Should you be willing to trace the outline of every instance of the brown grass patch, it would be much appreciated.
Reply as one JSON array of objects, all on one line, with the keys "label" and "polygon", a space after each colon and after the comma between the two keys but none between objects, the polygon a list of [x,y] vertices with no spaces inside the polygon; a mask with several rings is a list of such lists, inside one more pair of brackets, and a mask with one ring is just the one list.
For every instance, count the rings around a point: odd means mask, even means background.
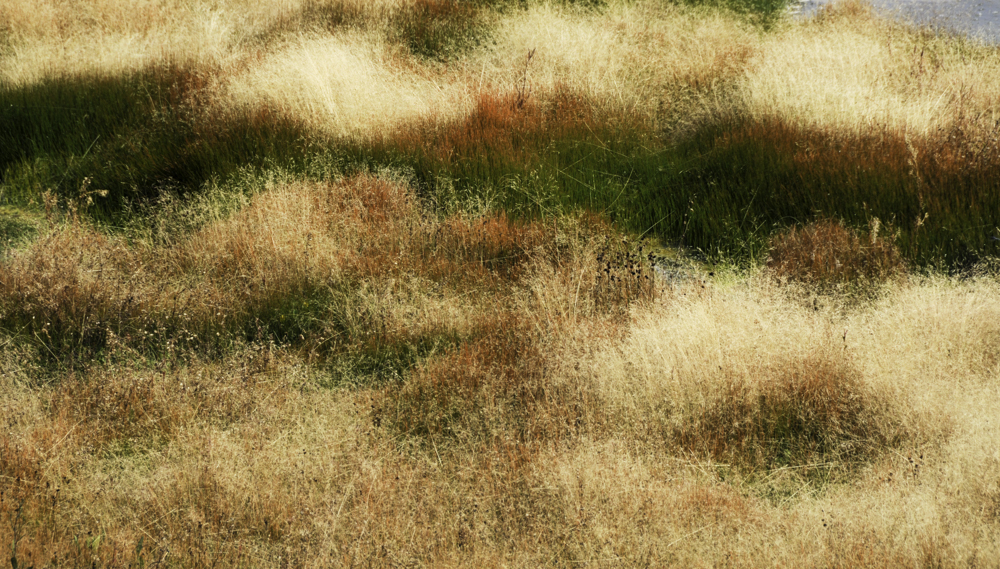
[{"label": "brown grass patch", "polygon": [[41,238],[25,251],[13,254],[0,268],[0,296],[5,324],[13,333],[37,340],[43,346],[42,357],[65,361],[86,360],[107,346],[110,334],[127,334],[148,307],[142,291],[143,276],[140,254],[73,222],[69,226],[56,229]]},{"label": "brown grass patch", "polygon": [[464,444],[511,439],[522,442],[556,439],[570,434],[581,425],[579,393],[573,388],[554,383],[539,331],[530,320],[516,313],[485,316],[471,338],[449,354],[431,360],[419,368],[401,389],[384,392],[378,411],[379,422],[383,415],[392,426],[404,434],[432,441],[453,440]]},{"label": "brown grass patch", "polygon": [[517,164],[519,168],[530,168],[538,159],[538,154],[550,141],[584,133],[595,125],[594,109],[591,103],[565,86],[557,85],[552,94],[537,94],[530,96],[512,91],[500,94],[488,89],[479,91],[471,111],[466,118],[441,125],[434,120],[399,130],[384,142],[410,153],[425,154],[440,163],[449,164],[466,160],[474,165],[481,162],[487,172],[501,171],[506,164]]},{"label": "brown grass patch", "polygon": [[800,228],[793,227],[788,231],[773,238],[766,265],[777,278],[795,280],[811,284],[858,283],[881,283],[904,272],[904,265],[898,250],[890,240],[878,235],[879,226],[876,219],[869,234],[860,236],[840,223],[823,219]]},{"label": "brown grass patch", "polygon": [[720,370],[719,390],[699,413],[690,417],[673,435],[679,445],[687,451],[749,470],[787,465],[865,462],[881,449],[897,446],[903,438],[889,400],[872,389],[851,362],[836,354],[817,354],[799,361],[770,362],[761,369],[737,370]]}]

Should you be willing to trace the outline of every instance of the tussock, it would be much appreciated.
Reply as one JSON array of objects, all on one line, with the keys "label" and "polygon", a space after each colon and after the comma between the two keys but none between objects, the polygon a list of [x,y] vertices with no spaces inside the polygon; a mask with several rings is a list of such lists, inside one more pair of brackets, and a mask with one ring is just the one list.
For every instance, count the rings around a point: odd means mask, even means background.
[{"label": "tussock", "polygon": [[402,125],[430,117],[443,121],[464,115],[469,106],[466,88],[451,77],[415,72],[380,39],[370,34],[353,33],[331,37],[299,38],[244,74],[236,76],[224,88],[219,100],[222,106],[263,106],[277,110],[322,132],[338,136],[378,137]]},{"label": "tussock", "polygon": [[903,272],[905,268],[898,251],[888,238],[879,235],[880,222],[874,218],[868,235],[860,235],[843,227],[843,225],[829,220],[817,222],[802,228],[794,228],[773,238],[771,248],[766,265],[778,279],[791,279],[813,284],[853,283],[862,285],[881,283]]},{"label": "tussock", "polygon": [[832,462],[850,467],[878,457],[877,452],[903,443],[910,436],[905,404],[880,380],[866,377],[846,343],[846,330],[837,330],[831,316],[763,292],[730,290],[723,294],[700,288],[682,291],[672,302],[645,317],[620,349],[595,359],[592,378],[618,418],[611,421],[632,436],[674,444],[696,456],[706,456],[750,473],[762,468]]}]

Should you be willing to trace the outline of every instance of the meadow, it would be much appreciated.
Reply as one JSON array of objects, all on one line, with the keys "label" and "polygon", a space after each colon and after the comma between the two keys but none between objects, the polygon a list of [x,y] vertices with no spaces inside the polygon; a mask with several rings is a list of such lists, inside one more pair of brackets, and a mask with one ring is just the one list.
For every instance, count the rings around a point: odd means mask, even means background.
[{"label": "meadow", "polygon": [[655,1],[651,0],[142,0],[8,0],[0,5],[0,559],[13,567],[394,567],[398,566],[605,567],[963,567],[1000,565],[1000,64],[998,47],[885,19],[855,0],[840,1],[807,20],[791,20],[776,0]]}]

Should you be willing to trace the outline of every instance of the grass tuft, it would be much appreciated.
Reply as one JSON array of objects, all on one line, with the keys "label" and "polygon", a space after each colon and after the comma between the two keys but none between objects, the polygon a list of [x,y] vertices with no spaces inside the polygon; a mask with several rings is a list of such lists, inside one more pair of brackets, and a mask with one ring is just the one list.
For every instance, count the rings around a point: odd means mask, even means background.
[{"label": "grass tuft", "polygon": [[384,392],[377,405],[379,416],[384,416],[388,425],[402,434],[434,444],[479,444],[502,440],[512,440],[524,443],[542,440],[556,440],[573,432],[580,424],[579,405],[574,389],[553,384],[549,376],[540,338],[532,323],[519,314],[510,313],[488,316],[473,330],[472,337],[447,354],[428,360],[400,389]]},{"label": "grass tuft", "polygon": [[879,221],[874,218],[868,235],[860,235],[831,220],[818,221],[801,228],[793,228],[772,238],[771,249],[766,265],[777,278],[793,280],[815,285],[826,285],[840,283],[881,283],[904,272],[905,268],[898,250],[889,239],[879,235]]},{"label": "grass tuft", "polygon": [[704,409],[675,431],[673,436],[679,445],[686,450],[749,472],[789,466],[868,463],[888,448],[900,446],[904,438],[893,415],[891,402],[872,390],[852,363],[837,355],[819,354],[799,360],[769,362],[763,369],[723,370],[718,393],[709,399]]},{"label": "grass tuft", "polygon": [[488,29],[481,10],[474,2],[465,2],[457,0],[418,0],[404,10],[398,13],[392,25],[398,42],[405,44],[414,55],[431,59],[445,61],[456,57],[466,50],[474,47],[485,40]]}]

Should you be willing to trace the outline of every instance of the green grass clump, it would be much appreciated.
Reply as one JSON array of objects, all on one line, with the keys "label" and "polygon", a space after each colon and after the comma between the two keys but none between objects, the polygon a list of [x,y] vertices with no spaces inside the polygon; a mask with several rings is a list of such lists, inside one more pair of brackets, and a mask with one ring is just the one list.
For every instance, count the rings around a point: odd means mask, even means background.
[{"label": "green grass clump", "polygon": [[489,28],[484,12],[473,3],[456,0],[420,0],[396,15],[392,26],[395,39],[408,47],[417,56],[443,61],[453,58],[465,50],[475,46],[487,38]]},{"label": "green grass clump", "polygon": [[0,250],[5,250],[25,244],[37,236],[44,222],[40,216],[24,209],[8,206],[0,206]]},{"label": "green grass clump", "polygon": [[521,105],[516,93],[506,97],[482,96],[469,118],[448,125],[407,128],[387,141],[344,148],[347,162],[375,167],[389,164],[412,171],[422,195],[431,199],[445,190],[457,195],[490,194],[496,206],[523,216],[542,216],[582,209],[598,212],[624,227],[712,257],[743,262],[765,260],[772,235],[784,227],[835,217],[856,228],[877,217],[892,227],[902,258],[917,265],[939,264],[965,267],[1000,253],[1000,240],[993,229],[1000,226],[997,160],[991,158],[994,147],[978,144],[972,162],[966,148],[975,142],[955,133],[909,142],[894,131],[849,137],[819,128],[796,127],[775,119],[721,118],[668,138],[637,117],[598,114],[590,101],[565,89],[542,100],[532,99]]}]

